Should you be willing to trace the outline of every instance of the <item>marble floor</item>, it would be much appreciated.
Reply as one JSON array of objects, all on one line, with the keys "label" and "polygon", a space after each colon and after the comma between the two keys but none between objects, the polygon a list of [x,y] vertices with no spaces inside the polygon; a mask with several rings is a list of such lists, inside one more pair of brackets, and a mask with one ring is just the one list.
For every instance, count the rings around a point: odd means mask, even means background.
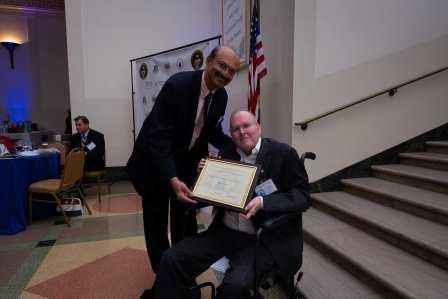
[{"label": "marble floor", "polygon": [[[0,298],[139,298],[143,290],[152,286],[154,278],[147,255],[144,239],[141,201],[128,182],[117,182],[111,186],[111,194],[103,194],[101,203],[97,200],[95,188],[87,189],[87,199],[94,214],[72,218],[72,226],[68,227],[56,216],[35,222],[23,232],[10,236],[0,236]],[[199,281],[210,280],[216,282],[214,274],[210,270],[200,275]],[[205,291],[202,298],[209,298]]]}]

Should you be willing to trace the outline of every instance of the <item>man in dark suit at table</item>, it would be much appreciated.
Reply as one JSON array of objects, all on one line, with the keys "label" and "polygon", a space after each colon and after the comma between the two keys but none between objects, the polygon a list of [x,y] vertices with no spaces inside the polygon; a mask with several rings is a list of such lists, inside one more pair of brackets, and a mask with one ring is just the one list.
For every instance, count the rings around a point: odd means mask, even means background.
[{"label": "man in dark suit at table", "polygon": [[[307,174],[303,164],[294,148],[269,138],[261,138],[261,129],[252,113],[245,111],[239,111],[232,114],[230,121],[230,129],[234,143],[220,151],[221,158],[262,165],[255,193],[245,208],[247,214],[243,214],[219,207],[211,226],[208,230],[184,240],[164,253],[160,266],[160,271],[156,278],[152,293],[148,298],[188,298],[188,290],[194,278],[207,269],[210,265],[223,256],[227,256],[230,261],[230,268],[226,273],[222,283],[218,289],[218,298],[249,298],[249,291],[253,285],[254,277],[254,255],[256,254],[257,281],[260,275],[275,266],[284,280],[290,281],[301,265],[301,256],[303,245],[301,226],[301,215],[311,204]],[[283,214],[293,214],[297,215],[272,229],[266,230],[261,234],[259,245],[255,253],[256,232],[260,224]]]},{"label": "man in dark suit at table", "polygon": [[168,204],[170,204],[170,229],[172,245],[180,241],[184,235],[196,234],[196,215],[190,215],[185,228],[183,219],[188,206],[195,202],[190,197],[191,193],[190,188],[196,175],[197,162],[208,154],[208,142],[219,149],[232,142],[230,137],[224,134],[221,126],[227,103],[227,94],[224,87],[231,82],[240,64],[237,54],[229,47],[216,47],[207,58],[205,70],[176,73],[166,81],[157,98],[153,109],[144,122],[134,146],[133,152],[127,164],[127,169],[134,186],[143,199],[143,212],[145,239],[153,271],[157,274],[162,253],[169,248],[167,227],[168,219]]},{"label": "man in dark suit at table", "polygon": [[81,148],[86,152],[85,160],[84,171],[95,171],[104,170],[105,166],[105,143],[103,134],[90,128],[88,118],[84,116],[79,116],[74,119],[77,132],[76,134],[71,135],[70,142],[70,149],[77,148]]}]

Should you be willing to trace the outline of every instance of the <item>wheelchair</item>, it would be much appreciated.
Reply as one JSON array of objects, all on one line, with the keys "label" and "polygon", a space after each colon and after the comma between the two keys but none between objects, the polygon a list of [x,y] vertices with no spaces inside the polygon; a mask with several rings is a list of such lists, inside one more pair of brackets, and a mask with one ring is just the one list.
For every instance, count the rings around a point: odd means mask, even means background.
[{"label": "wheelchair", "polygon": [[[306,297],[301,291],[298,285],[304,273],[300,271],[296,274],[296,278],[292,277],[287,281],[282,280],[278,272],[275,268],[261,275],[261,278],[258,282],[255,276],[250,299],[263,299],[264,297],[261,290],[267,290],[277,285],[278,285],[285,291],[288,298],[295,299],[305,299]],[[280,225],[286,223],[297,216],[297,213],[293,213],[289,214],[283,214],[276,218],[270,219],[262,223],[256,234],[255,254],[260,244],[261,237],[264,231],[271,230]],[[191,293],[195,293],[200,292],[200,290],[207,287],[211,289],[211,299],[216,299],[216,288],[214,284],[208,281],[194,286],[189,289]],[[312,152],[304,152],[300,158],[303,164],[306,159],[315,160],[317,156]],[[302,252],[298,252],[299,258],[299,269],[301,268],[302,262]],[[254,271],[256,274],[256,260],[255,258],[254,267]],[[300,229],[302,232],[302,222],[300,222]],[[191,210],[187,210],[186,215],[191,212]]]}]

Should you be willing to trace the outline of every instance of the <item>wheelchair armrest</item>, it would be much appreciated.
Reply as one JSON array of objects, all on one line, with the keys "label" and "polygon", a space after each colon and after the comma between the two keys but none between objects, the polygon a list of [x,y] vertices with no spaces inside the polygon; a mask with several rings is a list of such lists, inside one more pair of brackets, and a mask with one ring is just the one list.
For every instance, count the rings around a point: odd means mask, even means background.
[{"label": "wheelchair armrest", "polygon": [[283,214],[273,218],[267,220],[262,223],[261,223],[260,227],[257,232],[257,238],[259,238],[261,234],[264,229],[272,229],[289,221],[297,217],[299,213],[286,213],[288,214]]}]

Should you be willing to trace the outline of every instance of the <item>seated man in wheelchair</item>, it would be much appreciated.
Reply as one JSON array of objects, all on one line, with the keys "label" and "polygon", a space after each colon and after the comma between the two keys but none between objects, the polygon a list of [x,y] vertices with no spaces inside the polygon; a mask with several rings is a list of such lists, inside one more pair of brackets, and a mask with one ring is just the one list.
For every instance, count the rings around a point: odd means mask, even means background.
[{"label": "seated man in wheelchair", "polygon": [[[217,298],[249,298],[253,288],[256,270],[257,282],[264,273],[276,269],[283,280],[290,282],[300,267],[303,245],[301,225],[301,215],[311,204],[307,173],[295,149],[287,145],[268,138],[261,138],[261,129],[252,113],[245,111],[238,111],[231,114],[230,129],[234,144],[220,152],[221,158],[250,163],[256,163],[262,166],[257,184],[263,183],[263,188],[255,188],[262,196],[255,194],[245,208],[246,214],[239,213],[219,208],[213,221],[208,230],[183,240],[164,253],[154,286],[149,297],[156,298],[190,298],[189,289],[193,284],[195,278],[221,257],[226,256],[230,261],[230,267],[218,289]],[[293,215],[284,222],[270,229],[265,229],[261,234],[257,245],[257,231],[263,223],[285,214]]]}]

